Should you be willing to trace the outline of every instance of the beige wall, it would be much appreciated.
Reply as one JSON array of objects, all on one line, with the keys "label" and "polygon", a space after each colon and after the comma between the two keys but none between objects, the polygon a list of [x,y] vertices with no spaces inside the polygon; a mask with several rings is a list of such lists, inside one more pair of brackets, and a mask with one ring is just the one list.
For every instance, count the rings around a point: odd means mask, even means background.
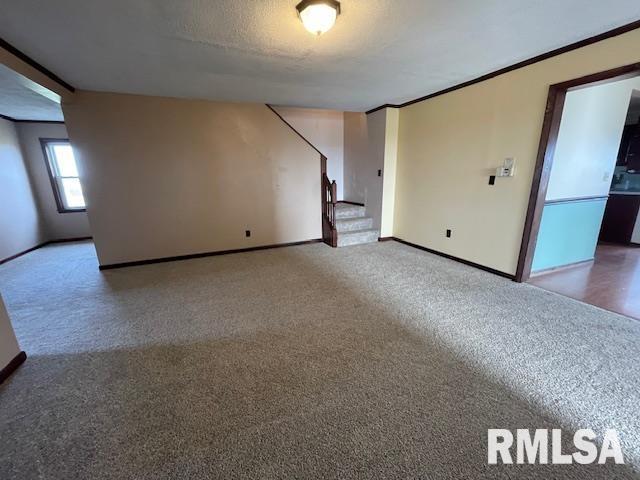
[{"label": "beige wall", "polygon": [[399,124],[399,110],[394,108],[387,108],[385,116],[386,127],[385,132],[383,179],[383,187],[381,217],[381,237],[388,237],[393,236],[393,232],[395,208],[395,200],[397,169],[398,138]]},{"label": "beige wall", "polygon": [[0,118],[0,260],[4,259],[31,248],[43,242],[45,237],[34,195],[25,165],[14,123]]},{"label": "beige wall", "polygon": [[[508,273],[515,273],[549,85],[593,73],[640,61],[640,29],[532,65],[456,91],[401,109],[400,119],[394,236]],[[516,176],[512,178],[498,178],[495,186],[488,186],[488,177],[506,157],[515,157],[517,164]],[[452,239],[444,237],[447,227],[453,230]]]},{"label": "beige wall", "polygon": [[343,200],[344,184],[344,174],[343,170],[344,154],[344,115],[342,111],[288,107],[279,106],[275,108],[280,115],[323,154],[327,157],[327,174],[330,179],[336,181],[338,199]]},{"label": "beige wall", "polygon": [[[316,239],[321,237],[320,196],[320,156],[266,107],[260,104],[238,104],[127,95],[79,92],[70,100],[63,103],[66,123],[79,163],[95,245],[101,265],[147,259]],[[245,230],[252,230],[252,238],[245,238]]]},{"label": "beige wall", "polygon": [[0,295],[0,370],[7,366],[12,359],[20,353],[20,349],[14,332],[6,309],[2,298]]},{"label": "beige wall", "polygon": [[61,124],[39,123],[18,123],[16,126],[26,165],[32,180],[46,234],[47,240],[57,240],[91,236],[87,214],[82,212],[59,213],[57,207],[53,191],[47,170],[44,156],[39,138],[47,138],[66,139],[68,136],[65,125]]}]

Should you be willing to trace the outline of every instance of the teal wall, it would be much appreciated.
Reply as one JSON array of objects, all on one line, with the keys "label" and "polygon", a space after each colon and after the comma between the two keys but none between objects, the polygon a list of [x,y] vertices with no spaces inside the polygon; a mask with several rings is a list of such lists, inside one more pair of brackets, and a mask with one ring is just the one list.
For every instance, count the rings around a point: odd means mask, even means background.
[{"label": "teal wall", "polygon": [[592,259],[594,256],[607,198],[591,200],[569,200],[557,203],[546,204],[544,208],[536,246],[532,268],[533,272]]}]

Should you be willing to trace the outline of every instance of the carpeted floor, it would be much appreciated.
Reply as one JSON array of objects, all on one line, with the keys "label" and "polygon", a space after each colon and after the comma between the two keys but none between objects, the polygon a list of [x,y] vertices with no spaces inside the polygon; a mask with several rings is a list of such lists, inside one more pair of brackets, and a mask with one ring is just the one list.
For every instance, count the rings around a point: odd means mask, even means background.
[{"label": "carpeted floor", "polygon": [[[22,347],[30,357],[0,389],[0,479],[129,479],[418,478],[441,479],[506,478],[640,478],[640,323],[531,286],[520,284],[392,242],[337,249],[319,244],[99,272],[91,243],[48,246],[0,267],[0,286]],[[571,434],[576,428],[618,429],[627,465],[557,466],[486,466],[487,428],[556,428]]]}]

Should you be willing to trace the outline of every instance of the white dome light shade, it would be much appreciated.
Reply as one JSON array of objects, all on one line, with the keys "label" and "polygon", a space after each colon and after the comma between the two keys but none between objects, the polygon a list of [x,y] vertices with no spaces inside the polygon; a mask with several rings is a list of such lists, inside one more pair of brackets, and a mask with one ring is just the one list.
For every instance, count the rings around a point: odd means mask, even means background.
[{"label": "white dome light shade", "polygon": [[297,5],[297,9],[301,20],[305,28],[310,32],[314,34],[319,35],[326,32],[332,28],[340,11],[340,3],[332,0],[306,0]]}]

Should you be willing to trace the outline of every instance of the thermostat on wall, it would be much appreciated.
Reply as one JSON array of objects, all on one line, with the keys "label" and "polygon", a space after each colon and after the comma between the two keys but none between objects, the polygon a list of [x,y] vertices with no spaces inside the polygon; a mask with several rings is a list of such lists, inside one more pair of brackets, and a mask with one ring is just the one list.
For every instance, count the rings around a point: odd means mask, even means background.
[{"label": "thermostat on wall", "polygon": [[496,176],[501,177],[510,177],[514,176],[515,168],[515,158],[511,157],[507,157],[504,161],[502,166],[496,169]]}]

